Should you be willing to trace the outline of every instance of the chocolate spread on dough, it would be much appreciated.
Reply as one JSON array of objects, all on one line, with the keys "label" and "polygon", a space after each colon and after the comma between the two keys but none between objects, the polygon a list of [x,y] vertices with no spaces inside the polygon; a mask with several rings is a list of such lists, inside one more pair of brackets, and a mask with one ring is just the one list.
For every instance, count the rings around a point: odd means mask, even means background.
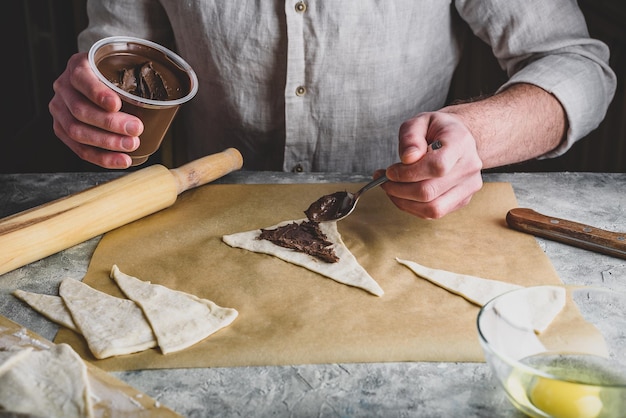
[{"label": "chocolate spread on dough", "polygon": [[160,74],[153,68],[152,62],[148,62],[131,68],[122,69],[119,73],[119,81],[112,81],[116,86],[127,92],[143,98],[154,100],[166,100],[168,96],[164,81]]},{"label": "chocolate spread on dough", "polygon": [[323,196],[319,199],[311,204],[305,212],[308,219],[314,222],[321,222],[334,220],[344,215],[343,210],[343,203],[347,196],[347,192],[335,192],[335,193]]},{"label": "chocolate spread on dough", "polygon": [[305,221],[299,224],[295,222],[271,230],[261,229],[261,233],[258,239],[265,239],[277,245],[300,252],[308,254],[328,263],[334,263],[339,260],[332,247],[333,243],[329,241],[326,236],[320,229],[318,223],[309,221]]}]

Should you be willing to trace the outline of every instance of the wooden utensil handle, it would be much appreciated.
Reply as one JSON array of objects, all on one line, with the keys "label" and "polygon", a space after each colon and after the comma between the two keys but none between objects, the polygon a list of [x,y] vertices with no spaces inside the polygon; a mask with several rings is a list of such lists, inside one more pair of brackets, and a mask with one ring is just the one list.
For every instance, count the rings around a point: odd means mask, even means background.
[{"label": "wooden utensil handle", "polygon": [[585,249],[621,258],[626,258],[626,234],[609,231],[572,221],[544,215],[527,208],[516,208],[510,210],[506,216],[507,225],[512,228],[524,232]]},{"label": "wooden utensil handle", "polygon": [[242,156],[236,149],[228,149],[222,152],[198,159],[179,168],[170,170],[161,165],[153,165],[75,194],[47,203],[0,220],[0,275],[7,272],[65,249],[171,206],[183,191],[207,183],[242,167]]},{"label": "wooden utensil handle", "polygon": [[195,187],[208,183],[242,167],[243,163],[243,157],[238,150],[234,148],[230,148],[218,153],[206,156],[188,163],[178,168],[169,170],[177,183],[178,194]]}]

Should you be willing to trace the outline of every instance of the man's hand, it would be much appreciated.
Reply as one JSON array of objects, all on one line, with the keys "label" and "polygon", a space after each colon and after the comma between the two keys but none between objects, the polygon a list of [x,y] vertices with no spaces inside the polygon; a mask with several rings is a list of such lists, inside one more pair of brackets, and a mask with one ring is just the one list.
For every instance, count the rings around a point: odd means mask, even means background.
[{"label": "man's hand", "polygon": [[53,117],[53,126],[55,134],[76,154],[82,159],[106,168],[128,168],[131,164],[131,157],[125,153],[135,150],[139,145],[139,136],[143,130],[143,124],[137,117],[120,112],[121,100],[117,94],[100,81],[90,68],[86,53],[77,53],[69,59],[66,69],[53,84],[55,94],[49,104],[49,110]]},{"label": "man's hand", "polygon": [[[482,186],[481,169],[497,167],[522,162],[542,155],[556,148],[565,138],[568,126],[566,114],[560,103],[553,95],[534,85],[519,83],[511,86],[497,94],[481,100],[449,106],[436,112],[424,113],[402,124],[399,134],[399,153],[401,162],[387,168],[386,173],[390,180],[383,187],[393,202],[401,209],[422,218],[431,219],[439,218],[468,204],[471,198]],[[437,140],[443,145],[440,149],[427,152],[427,145]]]},{"label": "man's hand", "polygon": [[[457,116],[442,112],[422,113],[401,125],[399,136],[399,153],[401,162],[388,167],[386,171],[389,181],[383,187],[394,204],[399,208],[420,218],[431,219],[440,218],[447,214],[468,204],[473,194],[482,188],[482,162],[478,155],[475,140],[471,133]],[[428,147],[435,141],[439,141],[442,146],[436,150]]]}]

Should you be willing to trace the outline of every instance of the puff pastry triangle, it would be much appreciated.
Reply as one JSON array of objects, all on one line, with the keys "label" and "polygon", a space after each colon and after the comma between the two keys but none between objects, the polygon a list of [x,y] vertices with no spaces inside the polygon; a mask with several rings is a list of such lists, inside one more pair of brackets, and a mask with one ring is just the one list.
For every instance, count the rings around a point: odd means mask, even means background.
[{"label": "puff pastry triangle", "polygon": [[71,279],[66,279],[61,282],[59,289],[60,295],[71,314],[75,324],[86,340],[90,350],[96,358],[102,359],[117,355],[129,354],[145,350],[156,346],[157,342],[151,328],[142,311],[133,301],[115,297],[99,291],[77,280]]},{"label": "puff pastry triangle", "polygon": [[117,284],[124,294],[140,306],[150,324],[163,354],[167,354],[185,349],[232,323],[239,314],[235,309],[222,307],[207,299],[202,299],[190,294],[170,289],[164,286],[147,282],[121,272],[115,264],[111,271],[111,277]]},{"label": "puff pastry triangle", "polygon": [[[322,275],[343,284],[360,288],[376,296],[382,296],[385,292],[360,264],[344,243],[338,230],[336,222],[323,222],[319,224],[320,228],[330,242],[334,244],[333,248],[340,261],[333,263],[324,262],[307,254],[279,246],[267,240],[258,239],[261,233],[259,229],[222,236],[222,240],[231,247],[240,248],[259,253],[268,254]],[[274,229],[294,222],[299,223],[308,221],[306,219],[287,221],[263,229]]]}]

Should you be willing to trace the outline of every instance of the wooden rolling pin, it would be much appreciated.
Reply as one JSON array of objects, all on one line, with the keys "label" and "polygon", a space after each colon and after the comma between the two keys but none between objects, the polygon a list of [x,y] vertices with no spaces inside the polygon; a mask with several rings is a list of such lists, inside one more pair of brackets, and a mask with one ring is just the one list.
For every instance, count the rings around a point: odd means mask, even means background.
[{"label": "wooden rolling pin", "polygon": [[243,161],[241,154],[235,149],[231,148],[222,152],[201,158],[175,169],[168,169],[161,165],[153,165],[86,190],[16,214],[0,220],[0,274],[6,273],[34,261],[38,260],[170,206],[176,201],[178,195],[185,191],[212,181],[242,167]]}]

